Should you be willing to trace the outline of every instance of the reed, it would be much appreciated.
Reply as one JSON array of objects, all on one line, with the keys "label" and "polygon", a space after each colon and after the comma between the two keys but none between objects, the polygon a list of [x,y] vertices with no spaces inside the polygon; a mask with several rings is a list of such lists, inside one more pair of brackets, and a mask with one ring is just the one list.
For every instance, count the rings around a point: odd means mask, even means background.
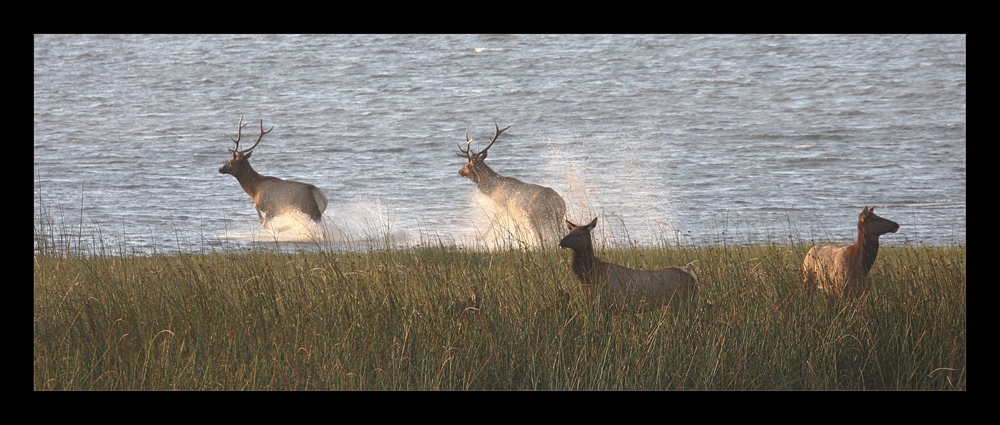
[{"label": "reed", "polygon": [[361,252],[264,252],[161,255],[145,256],[108,249],[87,257],[36,242],[34,265],[34,389],[39,390],[266,390],[289,389],[352,390],[680,390],[966,390],[966,247],[885,246],[870,274],[871,290],[862,297],[834,297],[803,289],[800,272],[807,245],[663,247],[599,251],[602,258],[631,267],[653,269],[695,261],[701,296],[700,306],[640,307],[611,312],[582,290],[570,271],[569,250],[472,251],[449,247]]}]

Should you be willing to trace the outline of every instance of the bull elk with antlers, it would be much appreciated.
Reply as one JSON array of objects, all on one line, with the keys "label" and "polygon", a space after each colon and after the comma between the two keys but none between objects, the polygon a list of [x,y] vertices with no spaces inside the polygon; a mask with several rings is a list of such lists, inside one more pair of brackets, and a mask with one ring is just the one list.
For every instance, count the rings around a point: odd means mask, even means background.
[{"label": "bull elk with antlers", "polygon": [[818,245],[811,248],[807,253],[803,262],[802,277],[807,287],[830,291],[838,295],[842,293],[857,294],[863,292],[867,276],[875,262],[879,248],[879,236],[886,233],[895,233],[900,225],[875,214],[873,207],[863,207],[857,222],[858,234],[856,243],[839,248],[828,245]]},{"label": "bull elk with antlers", "polygon": [[566,219],[565,223],[570,231],[561,241],[559,246],[573,250],[571,269],[580,282],[592,291],[596,290],[614,307],[644,303],[655,305],[673,300],[682,301],[693,301],[697,299],[697,277],[691,267],[691,262],[683,267],[674,267],[658,270],[638,270],[607,262],[595,257],[591,232],[596,225],[597,218],[588,224],[579,227]]},{"label": "bull elk with antlers", "polygon": [[219,173],[233,175],[253,201],[260,221],[265,225],[274,217],[290,210],[296,210],[306,215],[315,222],[320,222],[328,203],[327,199],[321,190],[313,185],[259,174],[251,166],[249,162],[253,149],[259,144],[264,135],[269,133],[273,128],[273,124],[267,132],[263,130],[262,118],[260,122],[260,135],[249,149],[239,150],[242,129],[248,124],[242,124],[242,115],[238,127],[238,135],[236,139],[232,139],[236,146],[230,150],[233,158],[219,169]]},{"label": "bull elk with antlers", "polygon": [[478,152],[472,151],[471,146],[472,140],[466,131],[466,148],[462,149],[459,143],[459,156],[464,157],[469,161],[459,171],[459,175],[468,178],[477,184],[479,190],[490,198],[496,206],[527,222],[517,223],[530,229],[541,246],[554,246],[556,241],[561,237],[560,224],[564,217],[566,209],[565,202],[558,193],[548,187],[523,182],[514,178],[502,176],[485,164],[488,152],[500,134],[509,128],[500,129],[494,119],[495,133],[490,139],[487,147]]}]

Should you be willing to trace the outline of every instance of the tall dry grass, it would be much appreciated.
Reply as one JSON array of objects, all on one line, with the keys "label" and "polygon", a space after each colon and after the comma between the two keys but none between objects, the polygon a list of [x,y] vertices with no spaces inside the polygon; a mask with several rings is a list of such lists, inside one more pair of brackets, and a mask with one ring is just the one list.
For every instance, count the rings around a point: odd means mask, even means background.
[{"label": "tall dry grass", "polygon": [[884,247],[871,274],[871,288],[863,298],[838,298],[803,290],[799,272],[807,246],[768,245],[746,246],[667,247],[598,252],[606,260],[639,268],[658,268],[694,262],[701,286],[700,306],[645,307],[609,312],[582,290],[570,273],[568,250],[473,251],[444,247],[398,251],[346,252],[137,255],[109,250],[86,256],[59,249],[37,249],[34,262],[34,388],[38,390],[263,390],[278,389],[367,390],[482,389],[775,390],[845,389],[966,390],[966,247]]}]

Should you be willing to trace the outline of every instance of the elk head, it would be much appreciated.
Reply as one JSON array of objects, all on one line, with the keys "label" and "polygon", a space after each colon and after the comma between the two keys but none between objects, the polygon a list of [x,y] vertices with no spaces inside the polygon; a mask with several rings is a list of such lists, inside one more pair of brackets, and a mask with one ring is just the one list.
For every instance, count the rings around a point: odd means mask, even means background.
[{"label": "elk head", "polygon": [[488,151],[501,133],[510,127],[508,126],[500,130],[495,120],[495,134],[490,138],[490,142],[488,146],[479,152],[475,152],[471,150],[472,139],[468,137],[468,129],[466,133],[466,148],[462,149],[459,143],[459,152],[457,156],[464,157],[468,160],[467,164],[460,169],[459,174],[460,176],[469,178],[478,183],[479,173],[477,167],[485,166],[484,162],[487,156]]},{"label": "elk head", "polygon": [[876,237],[886,233],[895,233],[899,227],[897,223],[881,217],[877,215],[873,212],[874,206],[870,207],[864,207],[863,211],[859,214],[858,224],[859,234],[862,234]]},{"label": "elk head", "polygon": [[591,233],[597,223],[597,216],[587,225],[578,226],[567,220],[564,221],[571,232],[561,240],[559,244],[560,247],[573,249],[575,251],[587,251],[592,250]]},{"label": "elk head", "polygon": [[219,173],[225,174],[238,175],[247,169],[251,169],[248,160],[251,155],[253,150],[261,140],[263,136],[273,130],[273,125],[267,132],[263,131],[262,118],[260,121],[260,135],[254,143],[249,149],[240,150],[239,146],[241,135],[241,131],[247,124],[242,123],[243,116],[241,115],[240,121],[238,125],[238,135],[236,139],[232,139],[235,144],[234,148],[229,149],[232,154],[232,159],[225,164],[219,169]]}]

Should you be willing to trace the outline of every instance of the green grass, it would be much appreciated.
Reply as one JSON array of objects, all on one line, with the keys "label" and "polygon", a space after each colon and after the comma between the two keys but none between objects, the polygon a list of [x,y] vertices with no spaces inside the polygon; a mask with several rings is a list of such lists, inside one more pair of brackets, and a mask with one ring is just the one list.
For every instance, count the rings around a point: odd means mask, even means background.
[{"label": "green grass", "polygon": [[580,288],[569,270],[569,250],[480,252],[446,248],[350,253],[296,253],[188,254],[153,256],[104,253],[86,258],[58,249],[37,248],[34,261],[34,389],[39,390],[271,390],[276,389],[369,390],[479,389],[600,390],[966,390],[966,247],[883,247],[870,277],[872,287],[863,298],[842,299],[802,290],[798,271],[808,246],[727,246],[605,251],[597,254],[610,261],[639,268],[660,268],[694,262],[702,292],[699,307],[669,306],[609,312]]}]

